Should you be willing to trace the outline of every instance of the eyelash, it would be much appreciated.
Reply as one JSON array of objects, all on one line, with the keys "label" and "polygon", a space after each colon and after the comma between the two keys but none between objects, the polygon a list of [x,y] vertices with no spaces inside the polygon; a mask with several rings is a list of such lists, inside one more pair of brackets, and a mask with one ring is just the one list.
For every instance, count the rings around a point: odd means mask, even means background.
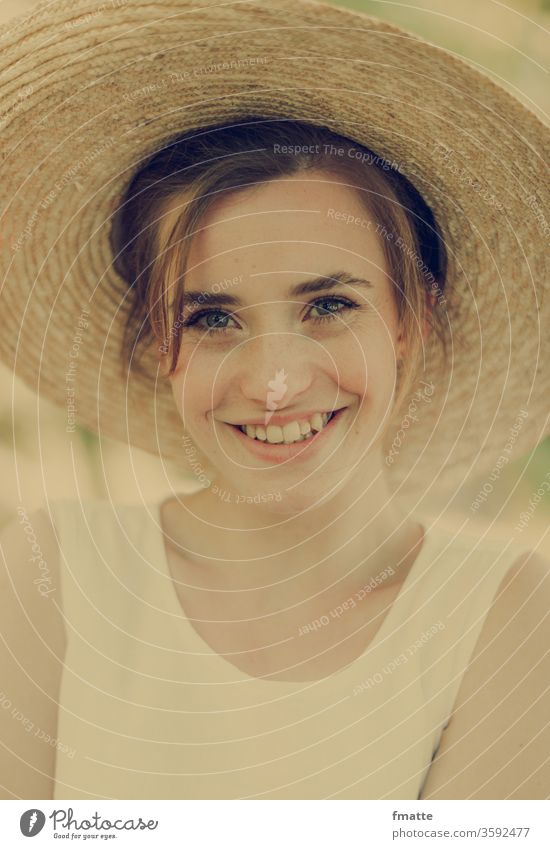
[{"label": "eyelash", "polygon": [[[340,309],[333,312],[328,311],[326,315],[313,318],[312,320],[317,324],[335,320],[336,315],[347,310],[352,310],[360,308],[359,304],[353,301],[339,297],[323,297],[311,302],[310,307],[315,308],[319,303],[334,302],[338,302],[344,305],[344,309]],[[200,319],[212,314],[224,314],[231,317],[230,313],[226,313],[223,309],[214,309],[198,311],[191,315],[183,324],[184,327],[196,327]],[[220,335],[228,332],[233,328],[223,327],[219,328],[211,327],[201,328],[197,328],[216,335]]]}]

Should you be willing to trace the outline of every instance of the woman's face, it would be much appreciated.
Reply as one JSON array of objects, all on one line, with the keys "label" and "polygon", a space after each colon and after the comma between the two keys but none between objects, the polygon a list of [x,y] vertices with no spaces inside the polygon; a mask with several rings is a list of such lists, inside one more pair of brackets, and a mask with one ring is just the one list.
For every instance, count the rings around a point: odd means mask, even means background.
[{"label": "woman's face", "polygon": [[[171,378],[174,399],[189,436],[216,472],[215,485],[246,503],[287,514],[303,510],[333,495],[355,476],[359,483],[366,464],[374,469],[382,465],[381,437],[392,405],[396,376],[396,356],[401,350],[396,307],[379,234],[356,193],[325,172],[311,172],[306,176],[280,178],[222,198],[201,223],[202,230],[193,238],[185,284],[190,301],[181,317],[182,341],[176,373]],[[309,426],[316,436],[289,444],[270,444],[269,439],[292,441]],[[341,410],[322,431],[314,414]],[[237,426],[253,422],[260,424],[258,436],[243,434]]]}]

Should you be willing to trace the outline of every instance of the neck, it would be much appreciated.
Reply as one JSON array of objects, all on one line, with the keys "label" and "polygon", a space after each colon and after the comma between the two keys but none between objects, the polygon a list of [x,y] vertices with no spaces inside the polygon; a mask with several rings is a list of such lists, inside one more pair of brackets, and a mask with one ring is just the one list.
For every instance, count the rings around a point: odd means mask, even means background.
[{"label": "neck", "polygon": [[289,515],[270,513],[269,505],[240,502],[230,498],[224,500],[223,493],[232,491],[219,482],[215,493],[211,487],[180,499],[171,505],[167,531],[173,547],[183,549],[185,558],[191,562],[196,576],[216,588],[264,589],[266,595],[292,599],[300,593],[317,592],[340,585],[342,592],[377,579],[389,583],[410,564],[420,549],[422,542],[421,530],[416,522],[397,507],[388,490],[381,464],[365,473],[365,469],[344,484],[336,494],[318,506]]}]

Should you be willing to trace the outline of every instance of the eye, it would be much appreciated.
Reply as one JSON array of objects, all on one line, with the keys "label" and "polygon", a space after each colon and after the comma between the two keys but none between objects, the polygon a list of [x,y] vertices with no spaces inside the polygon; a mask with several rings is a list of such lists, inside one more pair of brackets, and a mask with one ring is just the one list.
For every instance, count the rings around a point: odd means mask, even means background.
[{"label": "eye", "polygon": [[[221,309],[200,310],[193,314],[183,323],[183,327],[194,327],[213,335],[220,335],[228,332],[233,329],[224,323],[229,319],[234,321],[231,314]],[[335,320],[341,312],[360,308],[360,305],[350,300],[339,297],[324,297],[318,299],[310,304],[310,310],[317,310],[322,314],[312,317],[312,321],[316,324]],[[206,320],[206,325],[200,323]]]},{"label": "eye", "polygon": [[[326,297],[318,299],[312,305],[312,309],[320,310],[321,315],[311,319],[316,323],[333,320],[337,318],[339,313],[359,308],[359,304],[344,298],[334,297]],[[340,305],[340,309],[328,309],[324,306],[317,306],[320,304],[329,304],[333,307]]]},{"label": "eye", "polygon": [[[231,329],[223,324],[224,320],[231,318],[230,314],[220,309],[212,309],[206,310],[198,311],[190,316],[183,324],[184,327],[198,327],[198,329],[217,334],[222,334],[227,332]],[[207,319],[207,326],[199,324],[202,319]],[[217,319],[211,323],[208,320],[213,317]],[[225,319],[220,319],[219,316],[225,316]]]}]

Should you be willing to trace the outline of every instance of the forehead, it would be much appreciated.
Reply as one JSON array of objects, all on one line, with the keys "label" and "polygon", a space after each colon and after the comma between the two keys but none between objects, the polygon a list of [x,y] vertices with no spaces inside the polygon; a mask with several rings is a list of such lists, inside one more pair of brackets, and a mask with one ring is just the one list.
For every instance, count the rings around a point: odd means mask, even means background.
[{"label": "forehead", "polygon": [[200,283],[206,290],[211,282],[241,273],[244,286],[251,276],[265,275],[271,285],[285,286],[292,275],[325,273],[334,268],[347,269],[351,272],[382,281],[385,277],[386,265],[380,238],[376,233],[376,225],[357,191],[343,184],[344,178],[324,172],[312,172],[306,175],[281,178],[234,192],[222,198],[211,207],[200,222],[200,230],[193,238],[190,250],[186,278],[188,283]]}]

